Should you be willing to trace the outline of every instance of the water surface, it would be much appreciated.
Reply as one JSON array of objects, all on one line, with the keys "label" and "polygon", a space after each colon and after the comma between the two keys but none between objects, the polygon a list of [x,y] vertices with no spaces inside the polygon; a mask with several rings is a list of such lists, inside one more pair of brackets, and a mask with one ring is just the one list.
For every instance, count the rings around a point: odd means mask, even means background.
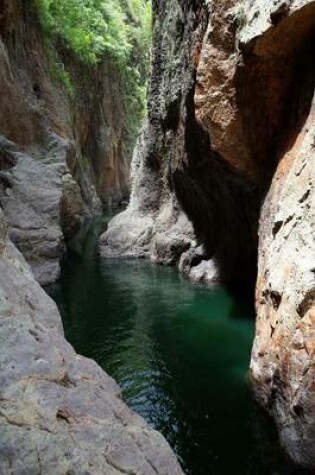
[{"label": "water surface", "polygon": [[106,220],[102,219],[89,229],[78,252],[71,252],[64,263],[61,282],[49,288],[49,292],[57,302],[64,320],[66,336],[78,352],[96,360],[121,386],[125,401],[154,427],[162,432],[176,452],[187,475],[287,475],[292,472],[285,465],[278,448],[273,429],[254,403],[249,386],[247,373],[254,330],[250,307],[237,301],[223,289],[212,291],[201,285],[193,285],[180,277],[175,269],[157,266],[143,260],[101,260],[95,252],[96,239]]}]

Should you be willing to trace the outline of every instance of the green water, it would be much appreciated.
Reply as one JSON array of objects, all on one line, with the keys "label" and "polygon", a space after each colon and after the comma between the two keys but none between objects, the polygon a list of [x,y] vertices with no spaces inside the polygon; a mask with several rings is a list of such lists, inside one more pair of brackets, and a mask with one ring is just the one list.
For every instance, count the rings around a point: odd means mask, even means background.
[{"label": "green water", "polygon": [[66,336],[78,352],[96,360],[122,387],[125,401],[166,437],[177,454],[187,475],[287,475],[292,472],[284,465],[274,435],[274,431],[256,407],[250,392],[247,374],[254,331],[253,321],[250,316],[251,309],[236,301],[223,289],[211,291],[201,285],[193,285],[181,278],[175,269],[157,266],[145,261],[100,260],[95,253],[95,241],[105,221],[98,221],[87,233],[80,254],[71,252],[64,264],[61,282],[48,289],[60,308],[64,321]]}]

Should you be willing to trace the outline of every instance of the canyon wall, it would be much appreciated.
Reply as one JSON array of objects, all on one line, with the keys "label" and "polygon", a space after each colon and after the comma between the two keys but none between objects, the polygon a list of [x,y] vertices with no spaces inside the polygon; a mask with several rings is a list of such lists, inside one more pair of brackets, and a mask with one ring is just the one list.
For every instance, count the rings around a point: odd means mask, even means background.
[{"label": "canyon wall", "polygon": [[16,0],[0,0],[0,135],[0,337],[1,343],[0,366],[0,474],[40,473],[50,475],[66,474],[118,475],[135,473],[139,475],[181,475],[182,471],[170,447],[162,436],[151,428],[124,404],[118,386],[96,363],[78,355],[64,337],[61,319],[56,306],[39,285],[54,281],[59,275],[59,262],[65,250],[66,243],[71,241],[85,219],[100,213],[102,202],[119,200],[128,194],[128,167],[125,125],[120,91],[116,68],[109,59],[88,70],[64,50],[62,60],[73,77],[73,90],[65,75],[56,78],[57,59],[51,45],[47,45],[31,2]]},{"label": "canyon wall", "polygon": [[[236,175],[230,165],[221,155],[211,148],[209,134],[196,120],[194,100],[195,95],[197,66],[200,62],[203,40],[207,30],[211,13],[203,2],[188,2],[169,1],[154,3],[155,24],[153,47],[152,76],[149,93],[148,120],[140,137],[134,156],[132,168],[132,193],[130,205],[124,214],[117,216],[111,223],[108,231],[100,240],[101,253],[105,256],[127,255],[149,256],[155,261],[168,264],[174,263],[196,280],[217,281],[219,269],[222,279],[228,282],[238,280],[241,287],[248,278],[255,280],[257,211],[259,201],[258,184],[244,174]],[[228,40],[234,49],[233,37],[227,36]]]},{"label": "canyon wall", "polygon": [[100,213],[102,203],[118,201],[128,195],[129,163],[122,96],[117,68],[109,57],[99,64],[88,68],[80,62],[64,47],[54,48],[45,36],[31,2],[16,0],[0,0],[0,85],[1,91],[0,114],[0,204],[4,211],[8,223],[10,236],[31,266],[39,283],[46,284],[57,279],[60,271],[59,262],[65,250],[65,244],[74,237],[84,219]]},{"label": "canyon wall", "polygon": [[308,468],[315,468],[315,387],[314,364],[315,334],[314,307],[315,285],[315,189],[314,93],[315,69],[313,50],[315,30],[315,1],[302,0],[246,1],[154,0],[154,36],[152,77],[149,93],[148,119],[139,139],[133,160],[131,201],[127,210],[113,220],[107,232],[100,239],[102,256],[146,256],[161,263],[176,264],[190,275],[212,282],[219,280],[238,289],[253,289],[255,282],[257,319],[251,366],[252,381],[258,399],[274,418],[283,447],[293,461]]}]

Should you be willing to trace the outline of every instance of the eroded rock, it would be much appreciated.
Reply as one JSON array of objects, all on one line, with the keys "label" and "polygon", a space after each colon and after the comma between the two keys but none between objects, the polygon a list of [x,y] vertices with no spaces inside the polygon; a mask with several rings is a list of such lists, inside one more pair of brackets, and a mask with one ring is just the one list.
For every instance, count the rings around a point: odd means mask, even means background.
[{"label": "eroded rock", "polygon": [[282,442],[290,456],[297,462],[308,467],[315,467],[315,272],[315,176],[314,171],[315,103],[314,100],[309,117],[290,151],[281,159],[263,207],[260,224],[259,266],[256,295],[257,319],[257,328],[251,363],[251,371],[254,379],[257,396],[273,415],[277,423]]},{"label": "eroded rock", "polygon": [[0,474],[43,473],[53,475],[68,473],[116,475],[130,473],[141,475],[181,475],[182,471],[168,444],[160,434],[150,428],[143,419],[131,411],[122,401],[120,391],[114,380],[101,370],[95,362],[77,355],[64,338],[61,321],[56,306],[34,279],[31,270],[15,247],[7,238],[3,215],[0,209],[0,333],[1,345],[0,364],[1,368],[0,385]]}]

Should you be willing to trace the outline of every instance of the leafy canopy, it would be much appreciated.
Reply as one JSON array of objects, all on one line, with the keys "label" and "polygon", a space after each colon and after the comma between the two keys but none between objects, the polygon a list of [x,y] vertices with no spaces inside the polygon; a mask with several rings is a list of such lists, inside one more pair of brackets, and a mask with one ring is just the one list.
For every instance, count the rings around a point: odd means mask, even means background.
[{"label": "leafy canopy", "polygon": [[53,37],[62,38],[68,47],[83,61],[89,63],[96,63],[105,52],[119,61],[126,61],[132,53],[134,43],[138,42],[148,46],[151,40],[151,6],[149,1],[145,0],[34,0],[39,11],[42,24],[47,34]]},{"label": "leafy canopy", "polygon": [[110,57],[117,66],[118,77],[126,119],[126,127],[128,148],[132,149],[137,134],[145,113],[146,105],[146,83],[149,73],[151,38],[151,0],[32,0],[38,12],[42,27],[51,46],[58,46],[49,50],[54,57],[50,69],[53,78],[64,86],[69,95],[73,97],[76,81],[59,54],[60,47],[70,49],[79,60],[88,65],[95,65],[104,58]]}]

